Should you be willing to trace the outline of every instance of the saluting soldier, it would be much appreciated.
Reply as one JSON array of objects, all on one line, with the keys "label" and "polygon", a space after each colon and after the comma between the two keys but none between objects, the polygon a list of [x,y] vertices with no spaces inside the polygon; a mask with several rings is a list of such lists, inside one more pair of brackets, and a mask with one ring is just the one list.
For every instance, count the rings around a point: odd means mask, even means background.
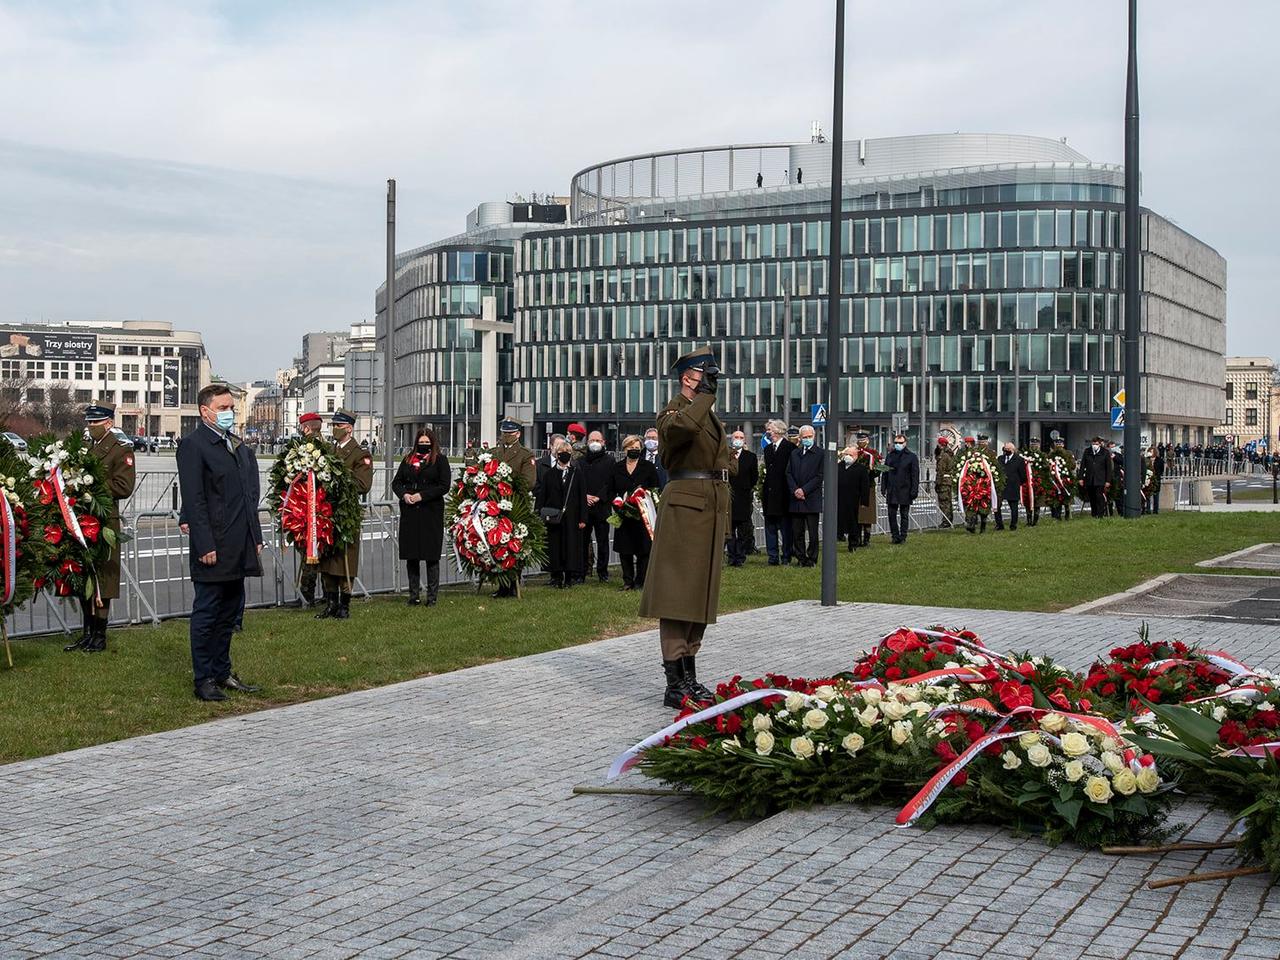
[{"label": "saluting soldier", "polygon": [[955,457],[950,448],[950,438],[942,434],[937,440],[935,493],[940,511],[950,525],[954,525],[954,483]]},{"label": "saluting soldier", "polygon": [[[322,560],[319,565],[326,607],[317,615],[317,619],[333,618],[349,619],[352,583],[358,572],[360,543],[358,539],[341,553],[336,553]],[[352,438],[355,416],[345,409],[334,412],[332,430],[336,455],[352,473],[359,493],[363,495],[369,493],[373,480],[372,456]]]},{"label": "saluting soldier", "polygon": [[639,612],[641,616],[658,618],[666,685],[664,705],[680,707],[686,699],[709,700],[712,693],[697,681],[695,661],[707,625],[716,622],[724,543],[729,526],[730,491],[728,484],[731,459],[724,426],[714,411],[720,371],[711,347],[702,347],[678,359],[672,369],[680,377],[680,392],[659,412],[656,423],[669,479],[661,496],[656,532]]},{"label": "saluting soldier", "polygon": [[[299,591],[302,596],[302,608],[310,608],[316,605],[316,590],[318,575],[318,564],[306,564],[306,544],[295,544],[295,548],[299,555]],[[299,430],[302,436],[315,443],[324,444],[321,434],[323,420],[321,414],[314,412],[303,413],[299,420]]]},{"label": "saluting soldier", "polygon": [[[522,444],[522,436],[523,424],[512,418],[503,418],[499,424],[499,444],[493,455],[499,462],[504,463],[518,476],[525,481],[525,494],[532,496],[537,480],[537,469],[536,458],[533,452]],[[501,586],[491,595],[495,598],[517,597],[515,584]]]},{"label": "saluting soldier", "polygon": [[121,528],[118,503],[132,495],[136,480],[136,469],[133,448],[113,433],[115,406],[108,401],[101,400],[86,407],[84,417],[90,441],[89,450],[101,463],[105,481],[112,496],[109,520],[105,526],[115,532],[115,543],[107,560],[95,571],[96,589],[94,597],[81,600],[85,627],[79,640],[63,648],[67,651],[79,649],[91,653],[105,651],[110,602],[119,596],[121,572],[120,556]]}]

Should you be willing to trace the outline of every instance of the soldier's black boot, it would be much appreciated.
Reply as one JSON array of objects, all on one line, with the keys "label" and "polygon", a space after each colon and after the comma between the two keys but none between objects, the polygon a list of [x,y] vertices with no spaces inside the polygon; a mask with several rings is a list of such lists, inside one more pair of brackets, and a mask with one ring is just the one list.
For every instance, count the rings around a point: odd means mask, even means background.
[{"label": "soldier's black boot", "polygon": [[324,607],[320,613],[316,614],[316,619],[321,619],[336,618],[338,615],[338,593],[325,590],[323,595],[324,603]]},{"label": "soldier's black boot", "polygon": [[675,709],[681,708],[685,700],[690,694],[686,684],[681,660],[663,660],[663,667],[666,678],[666,688],[663,701],[665,706]]},{"label": "soldier's black boot", "polygon": [[694,700],[711,702],[714,698],[713,692],[698,682],[696,675],[695,655],[686,655],[681,658],[681,665],[684,677],[685,685]]},{"label": "soldier's black boot", "polygon": [[339,595],[337,611],[335,615],[336,618],[345,620],[350,618],[350,604],[351,594],[344,592]]},{"label": "soldier's black boot", "polygon": [[440,564],[436,562],[427,564],[427,606],[432,606],[436,605],[439,586],[440,570]]},{"label": "soldier's black boot", "polygon": [[90,617],[92,635],[82,649],[88,653],[104,652],[107,647],[107,619],[103,617]]},{"label": "soldier's black boot", "polygon": [[89,602],[81,600],[83,625],[81,635],[74,641],[62,647],[65,653],[84,649],[91,639],[93,630]]},{"label": "soldier's black boot", "polygon": [[417,561],[409,564],[407,568],[408,588],[408,605],[419,605],[420,601],[420,570]]}]

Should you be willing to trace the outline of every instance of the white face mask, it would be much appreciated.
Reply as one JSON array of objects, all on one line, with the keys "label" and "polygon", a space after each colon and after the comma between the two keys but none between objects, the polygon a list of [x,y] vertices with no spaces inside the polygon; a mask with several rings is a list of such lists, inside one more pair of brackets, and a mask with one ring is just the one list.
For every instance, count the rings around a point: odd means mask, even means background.
[{"label": "white face mask", "polygon": [[854,458],[851,456],[845,455],[847,456],[842,457],[842,461],[846,466],[850,465],[854,462]]},{"label": "white face mask", "polygon": [[644,441],[645,448],[650,451],[656,451],[658,447],[658,440],[653,438],[649,438]]},{"label": "white face mask", "polygon": [[603,449],[603,444],[598,442],[590,442],[588,446],[589,451],[595,453],[601,452]]},{"label": "white face mask", "polygon": [[1100,445],[1096,444],[1092,444],[1092,450],[1095,454],[1101,451]]},{"label": "white face mask", "polygon": [[744,440],[737,438],[733,438],[731,441],[731,445],[735,450],[739,450],[743,448],[744,444]]}]

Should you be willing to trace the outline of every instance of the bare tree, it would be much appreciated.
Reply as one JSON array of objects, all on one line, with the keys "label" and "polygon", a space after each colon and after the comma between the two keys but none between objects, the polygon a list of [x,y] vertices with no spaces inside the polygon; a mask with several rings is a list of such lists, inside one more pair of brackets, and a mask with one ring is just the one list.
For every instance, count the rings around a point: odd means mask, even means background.
[{"label": "bare tree", "polygon": [[33,418],[26,399],[28,390],[34,381],[29,377],[15,376],[0,379],[0,429],[18,432],[18,427],[27,423]]}]

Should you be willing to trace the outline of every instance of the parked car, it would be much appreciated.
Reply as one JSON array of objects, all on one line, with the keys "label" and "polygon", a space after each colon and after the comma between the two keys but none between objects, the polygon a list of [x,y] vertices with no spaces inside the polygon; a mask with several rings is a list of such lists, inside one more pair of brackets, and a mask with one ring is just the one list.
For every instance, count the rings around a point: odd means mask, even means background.
[{"label": "parked car", "polygon": [[175,438],[168,436],[164,436],[155,438],[158,449],[176,449],[177,445]]},{"label": "parked car", "polygon": [[19,435],[10,431],[0,432],[0,437],[7,441],[20,453],[26,453],[28,449],[27,442]]},{"label": "parked car", "polygon": [[117,427],[112,427],[111,431],[123,445],[131,449],[134,447],[134,443],[133,439],[121,429]]}]

